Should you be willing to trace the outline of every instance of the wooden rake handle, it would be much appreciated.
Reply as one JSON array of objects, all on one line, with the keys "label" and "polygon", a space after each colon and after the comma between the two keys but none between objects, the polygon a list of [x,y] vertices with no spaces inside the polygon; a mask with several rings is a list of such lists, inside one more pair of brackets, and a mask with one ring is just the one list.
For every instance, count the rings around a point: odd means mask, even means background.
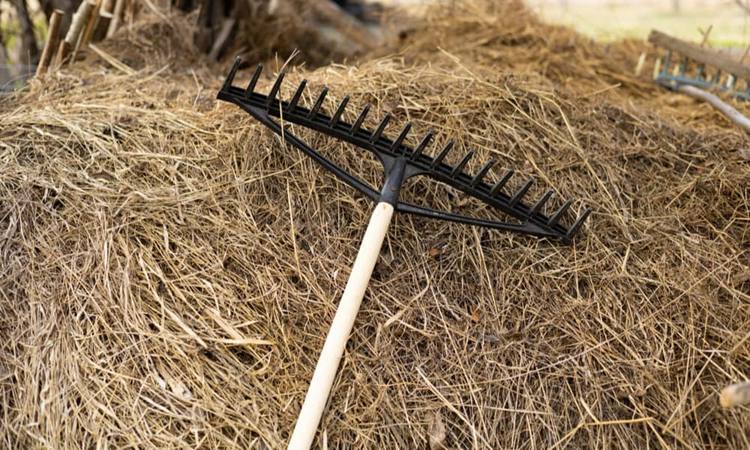
[{"label": "wooden rake handle", "polygon": [[393,205],[381,201],[376,205],[370,220],[340,302],[319,358],[295,427],[288,445],[288,450],[309,450],[314,438],[332,386],[342,356],[376,262],[394,211]]}]

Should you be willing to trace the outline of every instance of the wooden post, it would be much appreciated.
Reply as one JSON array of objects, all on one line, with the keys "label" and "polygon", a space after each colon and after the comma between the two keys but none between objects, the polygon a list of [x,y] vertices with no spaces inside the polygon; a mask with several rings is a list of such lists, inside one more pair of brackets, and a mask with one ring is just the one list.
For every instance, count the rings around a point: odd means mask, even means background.
[{"label": "wooden post", "polygon": [[64,13],[60,10],[54,10],[50,16],[47,39],[36,71],[36,75],[37,77],[47,72],[49,66],[58,47],[60,38],[60,27]]}]

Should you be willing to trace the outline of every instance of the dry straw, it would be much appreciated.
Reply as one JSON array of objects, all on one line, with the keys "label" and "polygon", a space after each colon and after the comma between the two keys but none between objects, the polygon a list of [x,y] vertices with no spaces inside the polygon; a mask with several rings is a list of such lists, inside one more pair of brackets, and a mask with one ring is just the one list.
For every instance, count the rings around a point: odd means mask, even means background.
[{"label": "dry straw", "polygon": [[[568,249],[531,239],[403,216],[396,219],[357,321],[318,439],[332,447],[379,448],[617,448],[748,447],[749,409],[721,410],[717,394],[722,387],[750,375],[750,311],[748,166],[737,151],[748,146],[747,137],[706,106],[660,90],[629,75],[644,45],[631,43],[603,47],[566,29],[542,25],[515,1],[496,6],[460,7],[419,23],[394,56],[291,73],[289,77],[369,102],[424,131],[430,126],[477,148],[484,158],[491,155],[598,209],[575,245]],[[288,438],[369,213],[367,203],[234,108],[213,101],[224,68],[197,66],[174,25],[146,24],[98,47],[133,71],[114,69],[97,54],[0,103],[0,344],[1,446],[8,448],[279,448]],[[407,188],[406,196],[468,213],[475,207],[441,186],[419,184]],[[375,174],[373,163],[328,137],[303,135],[366,176]]]}]

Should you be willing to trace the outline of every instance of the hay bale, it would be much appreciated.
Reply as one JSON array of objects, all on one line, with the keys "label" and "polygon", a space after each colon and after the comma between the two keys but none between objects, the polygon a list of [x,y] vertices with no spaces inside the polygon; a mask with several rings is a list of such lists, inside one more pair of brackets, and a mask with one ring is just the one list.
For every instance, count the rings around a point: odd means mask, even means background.
[{"label": "hay bale", "polygon": [[[748,411],[722,412],[712,398],[733,374],[750,373],[750,348],[742,344],[747,328],[748,257],[747,165],[734,151],[748,146],[747,138],[709,109],[653,88],[627,74],[643,48],[603,48],[565,29],[540,24],[517,3],[475,11],[459,9],[418,26],[399,56],[316,70],[294,69],[284,95],[304,76],[312,87],[330,86],[332,97],[352,94],[351,114],[366,101],[373,102],[373,119],[388,110],[420,131],[432,127],[487,156],[492,155],[597,210],[573,247],[405,216],[397,216],[362,308],[321,428],[336,447],[423,448],[431,441],[447,448],[583,447],[685,445],[743,447]],[[119,71],[94,55],[50,78],[45,85],[0,103],[0,144],[4,152],[0,181],[0,318],[0,391],[5,405],[2,434],[8,447],[57,446],[75,448],[102,446],[242,448],[282,447],[290,432],[370,210],[368,203],[236,109],[212,100],[221,83],[218,67],[166,65],[181,60],[180,47],[151,48],[142,36],[125,50],[125,40],[102,43],[103,50],[131,64],[134,73]],[[376,163],[333,140],[300,129],[299,134],[367,178],[377,178]],[[403,196],[453,210],[472,213],[475,207],[435,184],[408,186]],[[623,61],[604,57],[619,52]]]}]

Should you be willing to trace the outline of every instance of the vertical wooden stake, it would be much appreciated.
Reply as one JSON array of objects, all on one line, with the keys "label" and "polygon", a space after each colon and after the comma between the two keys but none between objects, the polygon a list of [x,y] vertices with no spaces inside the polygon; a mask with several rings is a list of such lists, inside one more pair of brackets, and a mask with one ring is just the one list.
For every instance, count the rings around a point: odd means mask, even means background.
[{"label": "vertical wooden stake", "polygon": [[46,73],[58,47],[60,38],[60,25],[64,14],[63,11],[55,9],[50,16],[47,39],[36,71],[36,77]]}]

